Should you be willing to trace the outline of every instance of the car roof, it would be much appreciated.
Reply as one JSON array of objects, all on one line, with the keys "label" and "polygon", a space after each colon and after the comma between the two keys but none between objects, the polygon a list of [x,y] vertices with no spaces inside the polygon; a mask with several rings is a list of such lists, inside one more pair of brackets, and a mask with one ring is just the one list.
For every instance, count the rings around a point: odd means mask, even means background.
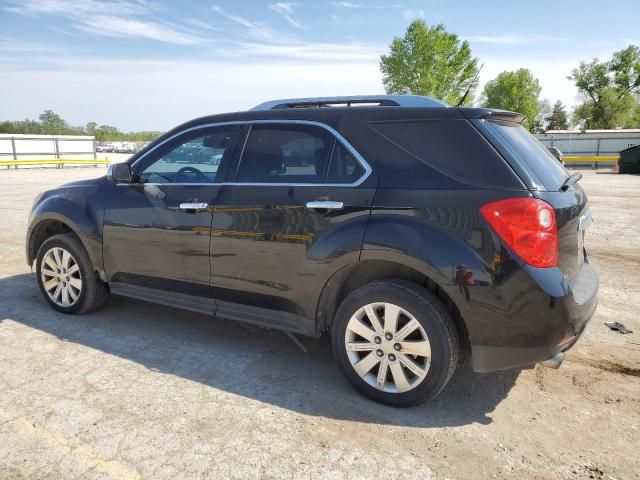
[{"label": "car roof", "polygon": [[259,105],[250,110],[204,116],[182,123],[164,134],[158,140],[166,138],[186,129],[217,123],[262,121],[267,120],[282,120],[316,122],[323,123],[332,127],[339,131],[347,124],[386,121],[453,119],[461,120],[468,119],[493,119],[521,123],[526,117],[517,113],[494,109],[465,107],[452,107],[428,97],[409,95],[373,95],[369,96],[315,97],[297,99],[273,100]]},{"label": "car roof", "polygon": [[360,95],[354,96],[316,97],[271,100],[260,104],[252,108],[251,111],[271,110],[293,108],[305,108],[343,106],[349,107],[359,105],[379,106],[422,107],[447,107],[448,105],[441,101],[430,97],[417,95]]}]

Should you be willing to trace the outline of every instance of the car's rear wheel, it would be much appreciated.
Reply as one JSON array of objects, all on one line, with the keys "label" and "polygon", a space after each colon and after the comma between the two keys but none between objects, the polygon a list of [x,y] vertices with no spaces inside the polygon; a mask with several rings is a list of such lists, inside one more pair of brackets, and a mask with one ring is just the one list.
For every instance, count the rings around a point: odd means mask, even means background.
[{"label": "car's rear wheel", "polygon": [[36,262],[36,270],[37,282],[44,297],[53,308],[64,313],[76,314],[85,313],[102,305],[108,293],[107,287],[98,277],[83,246],[75,235],[68,233],[53,236],[44,241],[38,251]]},{"label": "car's rear wheel", "polygon": [[451,317],[439,300],[432,293],[420,286],[407,281],[391,279],[369,283],[352,292],[341,304],[336,316],[332,332],[332,342],[334,353],[343,371],[352,384],[365,395],[379,402],[400,407],[412,406],[432,399],[442,390],[451,377],[457,365],[459,351],[457,333]]}]

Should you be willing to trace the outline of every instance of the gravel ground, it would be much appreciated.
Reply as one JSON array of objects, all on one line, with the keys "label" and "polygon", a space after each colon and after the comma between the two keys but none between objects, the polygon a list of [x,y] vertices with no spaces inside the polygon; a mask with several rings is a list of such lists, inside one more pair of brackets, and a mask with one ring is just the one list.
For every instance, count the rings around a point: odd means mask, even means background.
[{"label": "gravel ground", "polygon": [[[61,315],[46,307],[24,262],[24,237],[28,212],[36,193],[67,181],[103,174],[103,169],[77,168],[0,171],[0,339],[0,478],[167,478],[321,478],[342,479],[401,478],[440,479],[449,478],[640,479],[640,318],[640,225],[639,206],[640,177],[586,172],[582,183],[589,193],[596,220],[587,233],[587,249],[601,279],[600,305],[585,334],[559,370],[537,369],[491,374],[472,374],[466,358],[447,388],[436,401],[413,409],[397,410],[366,401],[351,389],[333,364],[328,340],[303,340],[310,350],[306,356],[284,335],[150,304],[112,297],[103,309],[81,318]],[[635,332],[624,336],[605,328],[603,321],[620,321]]]}]

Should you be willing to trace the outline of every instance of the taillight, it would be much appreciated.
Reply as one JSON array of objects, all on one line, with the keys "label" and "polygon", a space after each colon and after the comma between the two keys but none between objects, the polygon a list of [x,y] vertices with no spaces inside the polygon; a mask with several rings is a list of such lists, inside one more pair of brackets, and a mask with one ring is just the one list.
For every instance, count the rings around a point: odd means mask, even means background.
[{"label": "taillight", "polygon": [[482,215],[500,238],[519,256],[529,265],[544,268],[558,266],[558,239],[556,219],[554,210],[549,204],[541,200],[532,198],[514,198],[494,202],[484,205],[480,210]]}]

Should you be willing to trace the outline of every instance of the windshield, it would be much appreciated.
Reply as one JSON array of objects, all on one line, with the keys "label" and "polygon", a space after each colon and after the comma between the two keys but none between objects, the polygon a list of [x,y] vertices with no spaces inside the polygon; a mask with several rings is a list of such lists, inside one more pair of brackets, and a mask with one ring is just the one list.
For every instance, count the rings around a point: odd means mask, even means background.
[{"label": "windshield", "polygon": [[486,134],[495,146],[517,170],[515,163],[537,177],[539,185],[549,191],[558,191],[569,174],[562,165],[538,140],[519,124],[492,120],[478,120],[474,122]]}]

